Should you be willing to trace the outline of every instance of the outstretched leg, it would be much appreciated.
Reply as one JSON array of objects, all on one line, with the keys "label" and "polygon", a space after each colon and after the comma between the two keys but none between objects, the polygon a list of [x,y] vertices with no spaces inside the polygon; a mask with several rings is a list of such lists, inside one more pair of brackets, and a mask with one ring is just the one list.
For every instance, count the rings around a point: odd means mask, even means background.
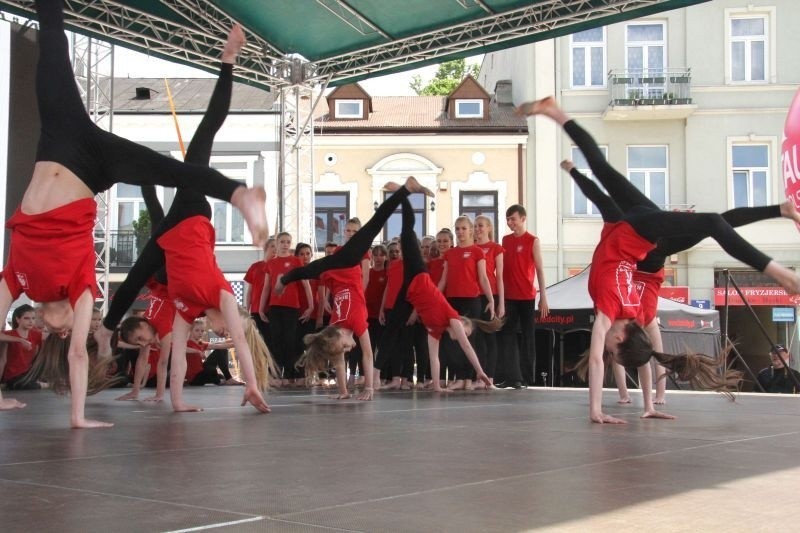
[{"label": "outstretched leg", "polygon": [[575,167],[572,161],[564,160],[560,165],[562,169],[568,172],[585,197],[591,201],[599,210],[604,222],[612,223],[620,220],[623,215],[622,211],[613,199],[602,191],[598,185],[592,180],[578,171]]}]

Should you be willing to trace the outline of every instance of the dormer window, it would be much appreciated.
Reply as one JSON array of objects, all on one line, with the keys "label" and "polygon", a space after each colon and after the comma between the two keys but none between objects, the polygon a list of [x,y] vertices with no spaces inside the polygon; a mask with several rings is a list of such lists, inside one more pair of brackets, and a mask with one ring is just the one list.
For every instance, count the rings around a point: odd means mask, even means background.
[{"label": "dormer window", "polygon": [[455,118],[483,118],[484,114],[484,101],[481,99],[456,99],[455,104],[456,102]]},{"label": "dormer window", "polygon": [[346,99],[338,100],[335,100],[335,118],[344,119],[359,119],[363,118],[363,100],[344,100]]}]

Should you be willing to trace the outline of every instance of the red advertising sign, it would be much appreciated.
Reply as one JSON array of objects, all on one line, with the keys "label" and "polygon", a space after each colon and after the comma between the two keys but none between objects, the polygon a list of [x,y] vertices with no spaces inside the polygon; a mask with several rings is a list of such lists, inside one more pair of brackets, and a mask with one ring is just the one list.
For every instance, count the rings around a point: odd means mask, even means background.
[{"label": "red advertising sign", "polygon": [[684,304],[689,305],[690,302],[689,297],[689,286],[662,286],[659,291],[659,296],[665,298]]},{"label": "red advertising sign", "polygon": [[782,147],[782,164],[785,192],[787,198],[791,199],[796,207],[800,208],[800,89],[795,95],[787,116],[784,129],[784,135]]},{"label": "red advertising sign", "polygon": [[[789,295],[782,287],[740,287],[742,293],[750,305],[757,306],[779,306],[790,307],[800,305],[800,295]],[[731,287],[728,290],[728,305],[740,306],[745,304],[744,303],[735,289]],[[718,307],[725,305],[725,288],[714,288],[714,305]]]}]

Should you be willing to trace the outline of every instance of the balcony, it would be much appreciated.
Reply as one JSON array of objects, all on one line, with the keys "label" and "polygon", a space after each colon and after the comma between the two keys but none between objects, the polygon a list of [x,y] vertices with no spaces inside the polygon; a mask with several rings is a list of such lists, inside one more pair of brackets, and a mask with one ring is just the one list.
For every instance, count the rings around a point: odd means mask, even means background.
[{"label": "balcony", "polygon": [[[108,246],[110,250],[109,267],[112,270],[118,272],[127,270],[133,265],[139,254],[140,248],[144,246],[145,242],[139,243],[142,245],[137,248],[137,239],[134,230],[117,230],[108,232],[109,240]],[[98,254],[103,246],[97,240],[102,238],[102,234],[95,234],[95,249]]]},{"label": "balcony", "polygon": [[697,109],[691,98],[691,73],[689,68],[675,68],[673,69],[643,69],[611,70],[608,75],[609,103],[603,114],[603,120],[658,120],[685,119]]}]

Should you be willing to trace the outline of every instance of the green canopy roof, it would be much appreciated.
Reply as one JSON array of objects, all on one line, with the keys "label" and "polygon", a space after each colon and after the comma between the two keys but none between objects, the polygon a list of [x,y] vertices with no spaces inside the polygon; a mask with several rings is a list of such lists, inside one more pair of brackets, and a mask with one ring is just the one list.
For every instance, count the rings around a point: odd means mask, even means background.
[{"label": "green canopy roof", "polygon": [[[339,85],[378,75],[405,70],[450,59],[501,49],[572,33],[586,29],[704,2],[709,0],[65,0],[67,25],[72,30],[153,55],[215,72],[217,60],[232,19],[241,23],[248,33],[248,45],[240,60],[239,77],[249,83],[266,88],[275,88],[311,80],[328,81],[330,85]],[[35,19],[32,0],[0,0],[0,9]]]}]

